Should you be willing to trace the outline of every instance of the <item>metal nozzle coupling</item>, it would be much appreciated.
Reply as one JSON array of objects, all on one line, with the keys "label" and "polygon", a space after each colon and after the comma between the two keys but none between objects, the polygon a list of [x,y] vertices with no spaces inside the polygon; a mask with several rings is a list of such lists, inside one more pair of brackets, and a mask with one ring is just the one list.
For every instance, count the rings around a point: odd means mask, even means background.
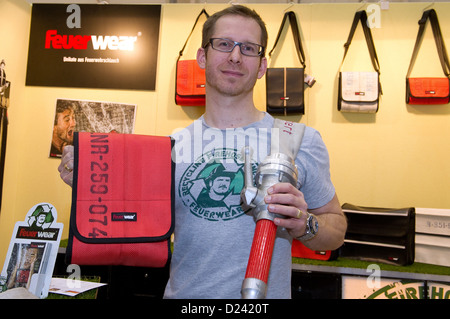
[{"label": "metal nozzle coupling", "polygon": [[250,162],[251,150],[247,146],[243,151],[245,161],[244,166],[245,176],[244,174],[245,184],[241,193],[242,205],[245,210],[251,208],[256,219],[257,220],[263,218],[273,220],[275,216],[274,214],[268,212],[264,199],[267,194],[267,190],[273,185],[280,182],[287,182],[293,185],[297,185],[298,173],[297,168],[294,161],[287,155],[280,153],[271,154],[262,161],[258,167],[255,177],[255,186],[253,182],[251,166]]}]

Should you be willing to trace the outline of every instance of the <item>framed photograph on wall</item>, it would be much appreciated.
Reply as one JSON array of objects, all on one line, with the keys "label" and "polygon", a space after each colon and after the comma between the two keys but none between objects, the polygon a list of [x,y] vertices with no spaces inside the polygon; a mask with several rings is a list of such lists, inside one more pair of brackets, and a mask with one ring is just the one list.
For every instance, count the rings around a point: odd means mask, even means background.
[{"label": "framed photograph on wall", "polygon": [[57,99],[56,104],[54,122],[51,141],[50,152],[49,157],[61,157],[63,147],[67,145],[73,145],[73,140],[74,132],[116,133],[131,134],[134,132],[134,125],[136,109],[136,105],[111,102],[106,102],[82,100]]}]

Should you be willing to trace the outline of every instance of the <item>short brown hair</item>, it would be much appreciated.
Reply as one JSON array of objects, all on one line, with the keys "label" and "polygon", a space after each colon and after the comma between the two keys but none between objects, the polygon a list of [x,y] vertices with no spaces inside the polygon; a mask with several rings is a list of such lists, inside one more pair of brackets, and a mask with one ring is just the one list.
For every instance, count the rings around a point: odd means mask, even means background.
[{"label": "short brown hair", "polygon": [[[245,6],[239,5],[233,5],[211,15],[205,22],[203,26],[202,37],[202,47],[204,48],[207,46],[212,35],[213,34],[215,25],[218,19],[224,16],[229,15],[238,15],[244,17],[251,18],[257,22],[261,29],[261,44],[265,49],[267,46],[268,38],[268,34],[265,23],[257,12]],[[263,53],[266,51],[264,49]]]}]

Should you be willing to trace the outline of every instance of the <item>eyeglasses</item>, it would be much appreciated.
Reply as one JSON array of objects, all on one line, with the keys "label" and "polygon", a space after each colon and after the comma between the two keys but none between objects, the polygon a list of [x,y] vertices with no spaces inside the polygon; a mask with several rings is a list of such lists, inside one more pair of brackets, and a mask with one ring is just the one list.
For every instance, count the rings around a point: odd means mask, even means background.
[{"label": "eyeglasses", "polygon": [[213,49],[223,52],[231,52],[234,50],[235,46],[239,46],[241,54],[248,56],[256,57],[263,55],[264,51],[264,47],[258,44],[250,43],[249,42],[245,43],[233,41],[229,39],[219,38],[212,38],[208,41]]}]

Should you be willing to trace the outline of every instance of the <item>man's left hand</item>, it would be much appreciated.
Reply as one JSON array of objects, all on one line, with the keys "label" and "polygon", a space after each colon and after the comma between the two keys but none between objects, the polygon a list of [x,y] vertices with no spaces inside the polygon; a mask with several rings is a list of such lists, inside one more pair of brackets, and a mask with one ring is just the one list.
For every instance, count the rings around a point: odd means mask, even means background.
[{"label": "man's left hand", "polygon": [[275,218],[274,223],[278,226],[284,227],[292,237],[296,238],[304,234],[306,227],[306,214],[308,207],[307,203],[305,202],[303,193],[295,187],[289,183],[278,183],[268,189],[268,194],[265,198],[265,201],[268,205],[268,210],[273,213],[285,216],[285,218]]}]

